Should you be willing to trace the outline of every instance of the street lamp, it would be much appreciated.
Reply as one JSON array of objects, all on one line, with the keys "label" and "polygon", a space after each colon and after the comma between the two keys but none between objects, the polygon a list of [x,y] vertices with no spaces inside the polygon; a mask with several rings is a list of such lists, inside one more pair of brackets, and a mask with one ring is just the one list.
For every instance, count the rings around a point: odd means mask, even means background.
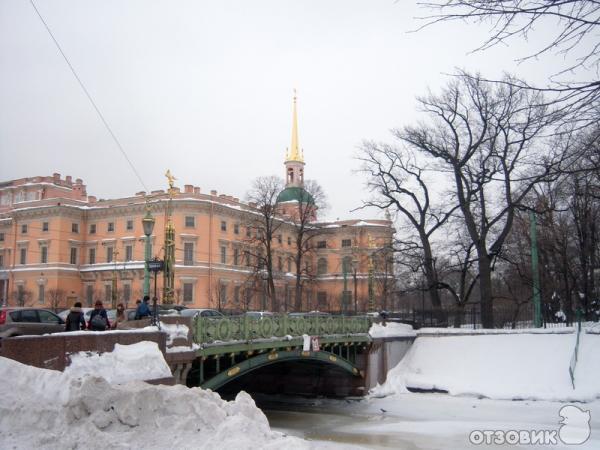
[{"label": "street lamp", "polygon": [[352,261],[353,272],[354,292],[354,314],[357,315],[358,313],[357,289],[357,273],[359,261],[355,257]]},{"label": "street lamp", "polygon": [[152,234],[155,222],[155,218],[151,215],[149,207],[147,208],[145,217],[142,219],[143,229],[144,234],[146,237],[145,243],[144,264],[144,273],[143,296],[149,296],[150,288],[150,273],[148,263],[151,257],[150,244],[150,237]]}]

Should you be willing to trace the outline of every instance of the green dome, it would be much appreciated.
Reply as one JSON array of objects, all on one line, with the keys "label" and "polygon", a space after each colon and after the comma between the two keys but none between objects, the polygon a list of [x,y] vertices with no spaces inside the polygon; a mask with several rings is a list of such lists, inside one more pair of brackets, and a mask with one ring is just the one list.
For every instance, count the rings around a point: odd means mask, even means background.
[{"label": "green dome", "polygon": [[295,202],[309,204],[314,204],[314,200],[311,194],[306,191],[300,187],[286,187],[278,196],[276,202],[278,203],[291,202]]}]

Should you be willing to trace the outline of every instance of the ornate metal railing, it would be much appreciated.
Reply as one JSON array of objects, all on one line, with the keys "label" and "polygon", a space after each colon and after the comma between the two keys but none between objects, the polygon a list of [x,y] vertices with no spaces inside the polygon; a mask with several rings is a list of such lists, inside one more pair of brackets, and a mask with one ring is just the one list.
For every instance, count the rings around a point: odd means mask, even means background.
[{"label": "ornate metal railing", "polygon": [[299,337],[305,334],[312,336],[367,334],[372,324],[372,318],[365,316],[311,316],[291,317],[286,314],[258,318],[243,316],[227,316],[220,318],[196,316],[194,328],[194,341],[199,344],[213,343],[221,341],[249,341],[257,339],[285,338],[286,336]]}]

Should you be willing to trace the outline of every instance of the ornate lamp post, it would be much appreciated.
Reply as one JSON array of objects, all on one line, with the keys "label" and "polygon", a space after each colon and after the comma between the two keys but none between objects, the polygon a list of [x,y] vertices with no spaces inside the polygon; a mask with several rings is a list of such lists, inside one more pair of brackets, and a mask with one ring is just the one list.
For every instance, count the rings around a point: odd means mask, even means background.
[{"label": "ornate lamp post", "polygon": [[151,260],[150,241],[150,237],[152,234],[155,222],[155,218],[151,215],[149,207],[147,208],[145,217],[142,220],[144,234],[146,237],[145,242],[144,265],[144,273],[143,296],[149,296],[150,290],[150,273],[148,265],[150,258]]}]

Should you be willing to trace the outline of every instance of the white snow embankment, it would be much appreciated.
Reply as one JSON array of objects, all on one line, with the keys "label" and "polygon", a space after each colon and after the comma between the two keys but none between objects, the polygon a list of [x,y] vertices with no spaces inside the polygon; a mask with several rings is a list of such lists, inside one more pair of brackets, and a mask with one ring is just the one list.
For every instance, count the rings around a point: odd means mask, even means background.
[{"label": "white snow embankment", "polygon": [[[82,448],[98,449],[111,448],[156,450],[185,448],[212,449],[228,448],[245,449],[265,448],[270,449],[300,449],[311,448],[310,443],[272,431],[265,416],[255,405],[251,397],[242,391],[232,402],[223,401],[218,394],[207,390],[182,386],[156,386],[137,381],[113,385],[103,378],[89,374],[104,372],[109,360],[122,381],[129,377],[136,378],[149,360],[150,349],[142,349],[143,358],[131,358],[129,354],[139,343],[128,349],[119,348],[114,356],[108,353],[92,358],[76,357],[77,369],[61,372],[27,366],[12,360],[0,357],[0,440],[2,448],[21,449],[43,448],[47,449]],[[162,355],[156,346],[157,357]]]},{"label": "white snow embankment", "polygon": [[156,343],[147,341],[143,341],[132,345],[115,344],[114,351],[101,354],[90,352],[80,352],[70,355],[71,364],[65,368],[64,374],[72,378],[81,377],[85,375],[93,375],[101,377],[111,383],[122,383],[135,380],[148,380],[171,377],[172,373]]},{"label": "white snow embankment", "polygon": [[398,365],[388,372],[387,380],[383,385],[375,387],[371,392],[375,397],[407,392],[407,388],[444,390],[453,395],[472,395],[498,399],[527,399],[557,401],[590,401],[600,397],[600,335],[581,333],[579,357],[575,373],[575,389],[573,389],[569,373],[569,367],[577,335],[573,334],[515,334],[431,337],[419,336],[409,351]]},{"label": "white snow embankment", "polygon": [[369,335],[373,338],[403,337],[413,337],[417,335],[416,331],[414,330],[412,326],[408,324],[391,322],[384,323],[373,323],[369,331]]}]

